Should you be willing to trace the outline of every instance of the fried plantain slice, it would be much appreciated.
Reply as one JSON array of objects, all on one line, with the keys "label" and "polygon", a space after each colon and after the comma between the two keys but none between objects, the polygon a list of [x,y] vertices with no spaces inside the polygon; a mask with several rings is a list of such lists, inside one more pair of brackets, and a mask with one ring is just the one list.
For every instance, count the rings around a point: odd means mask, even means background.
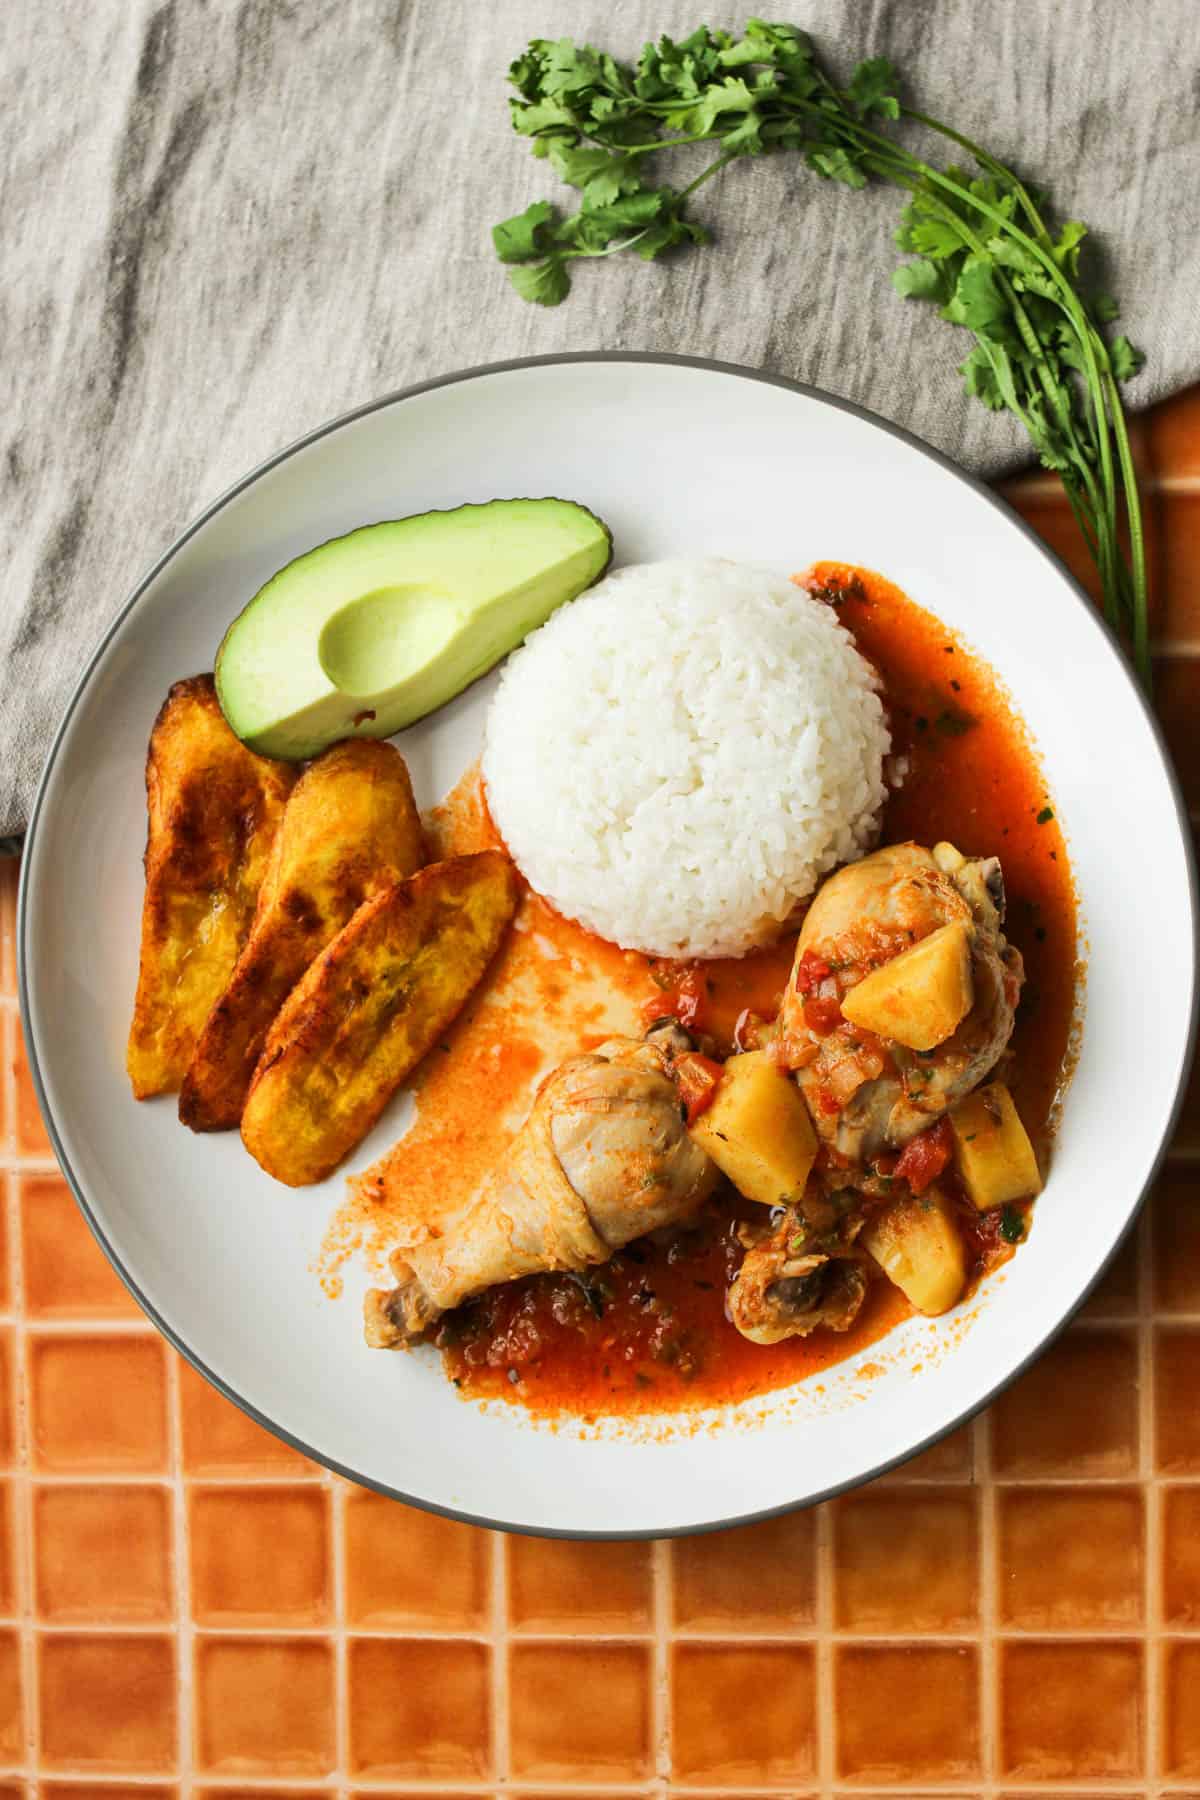
[{"label": "fried plantain slice", "polygon": [[180,1093],[179,1116],[193,1131],[235,1128],[273,1018],[297,981],[363,902],[415,872],[425,861],[424,838],[405,761],[396,748],[380,740],[341,741],[316,758],[300,777],[289,798],[261,891],[252,929],[226,989],[213,1008],[200,1035]]},{"label": "fried plantain slice", "polygon": [[241,1117],[243,1142],[263,1168],[285,1184],[298,1187],[327,1177],[374,1125],[392,1094],[458,1014],[490,963],[517,906],[518,882],[512,864],[502,851],[488,850],[430,866],[364,904],[293,989],[273,1023]]},{"label": "fried plantain slice", "polygon": [[146,765],[148,824],[140,965],[126,1065],[136,1099],[178,1089],[211,1007],[226,986],[248,932],[295,770],[249,751],[229,728],[219,708],[212,675],[205,674],[174,683],[152,729]]}]

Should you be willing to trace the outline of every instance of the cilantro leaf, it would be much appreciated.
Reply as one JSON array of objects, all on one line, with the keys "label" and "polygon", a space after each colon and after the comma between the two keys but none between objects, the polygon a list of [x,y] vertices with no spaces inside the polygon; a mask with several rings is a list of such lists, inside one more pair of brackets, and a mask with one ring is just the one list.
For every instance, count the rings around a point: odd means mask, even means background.
[{"label": "cilantro leaf", "polygon": [[918,254],[936,259],[960,254],[964,247],[962,235],[952,222],[940,218],[916,217],[907,227],[904,233],[905,241],[901,247]]},{"label": "cilantro leaf", "polygon": [[639,257],[648,261],[654,259],[665,250],[675,247],[686,242],[700,244],[709,241],[709,235],[702,226],[675,215],[644,230],[631,246]]},{"label": "cilantro leaf", "polygon": [[981,401],[990,411],[1002,411],[1007,403],[997,373],[995,363],[987,348],[978,344],[959,367],[967,394]]},{"label": "cilantro leaf", "polygon": [[1002,1208],[999,1230],[1002,1239],[1010,1245],[1020,1243],[1026,1235],[1026,1228],[1024,1215],[1009,1203]]},{"label": "cilantro leaf", "polygon": [[755,98],[742,77],[727,76],[719,83],[712,85],[692,112],[689,122],[691,129],[698,133],[711,131],[720,117],[731,112],[745,113],[754,110]]},{"label": "cilantro leaf", "polygon": [[772,58],[773,47],[766,38],[748,30],[741,40],[725,44],[718,53],[721,67],[728,69],[753,65]]},{"label": "cilantro leaf", "polygon": [[568,185],[582,189],[598,175],[620,166],[620,160],[604,148],[590,148],[563,138],[550,140],[548,148],[549,159],[561,179]]},{"label": "cilantro leaf", "polygon": [[886,57],[877,57],[861,62],[854,71],[848,90],[849,96],[860,114],[864,118],[874,111],[887,118],[895,119],[899,117],[898,78],[892,63]]},{"label": "cilantro leaf", "polygon": [[892,273],[892,285],[898,294],[906,298],[933,299],[943,300],[945,297],[941,273],[933,263],[928,261],[919,261],[898,266]]},{"label": "cilantro leaf", "polygon": [[542,254],[546,247],[547,227],[554,218],[554,209],[547,201],[536,201],[523,212],[497,224],[492,231],[494,247],[499,258],[503,263],[516,264],[526,262]]},{"label": "cilantro leaf", "polygon": [[809,151],[806,159],[810,167],[821,177],[839,182],[853,189],[866,188],[867,178],[859,165],[845,147],[838,145],[828,149],[815,148]]},{"label": "cilantro leaf", "polygon": [[995,237],[988,240],[986,247],[987,255],[999,266],[1009,272],[1017,291],[1053,300],[1058,292],[1054,276],[1036,261],[1021,243],[1002,237]]},{"label": "cilantro leaf", "polygon": [[1073,276],[1078,272],[1080,246],[1089,233],[1085,224],[1077,220],[1069,220],[1064,223],[1053,247],[1053,254],[1060,267]]},{"label": "cilantro leaf", "polygon": [[1081,374],[1085,372],[1085,358],[1082,344],[1077,332],[1065,320],[1054,331],[1054,342],[1059,360],[1065,368]]},{"label": "cilantro leaf", "polygon": [[951,297],[943,310],[946,317],[956,323],[965,325],[979,336],[999,342],[1010,341],[1013,334],[1012,321],[1009,306],[998,284],[992,263],[984,257],[972,254],[966,258]]},{"label": "cilantro leaf", "polygon": [[1114,376],[1120,381],[1131,379],[1143,366],[1145,359],[1144,353],[1132,345],[1128,337],[1122,335],[1112,341],[1109,350]]},{"label": "cilantro leaf", "polygon": [[508,273],[511,284],[521,298],[543,306],[555,306],[565,299],[570,287],[570,279],[560,257],[552,256],[540,263],[525,263],[510,267]]},{"label": "cilantro leaf", "polygon": [[728,155],[754,155],[761,154],[765,147],[762,136],[761,121],[755,113],[749,113],[742,122],[724,134],[721,141],[724,153]]},{"label": "cilantro leaf", "polygon": [[814,47],[811,36],[798,27],[784,23],[768,23],[758,18],[752,18],[747,21],[746,34],[762,42],[771,59],[786,63],[798,61],[810,65],[814,59]]},{"label": "cilantro leaf", "polygon": [[639,228],[655,220],[669,204],[672,197],[668,190],[643,190],[619,197],[607,205],[588,207],[584,216],[589,227],[597,232],[606,231],[610,237],[618,232]]},{"label": "cilantro leaf", "polygon": [[576,123],[571,111],[555,98],[526,103],[516,100],[510,101],[510,115],[514,129],[521,135],[532,136],[549,128],[559,127],[568,130],[575,130]]},{"label": "cilantro leaf", "polygon": [[543,42],[543,59],[542,89],[544,93],[560,97],[576,95],[604,85],[606,60],[588,46],[578,48],[571,39]]}]

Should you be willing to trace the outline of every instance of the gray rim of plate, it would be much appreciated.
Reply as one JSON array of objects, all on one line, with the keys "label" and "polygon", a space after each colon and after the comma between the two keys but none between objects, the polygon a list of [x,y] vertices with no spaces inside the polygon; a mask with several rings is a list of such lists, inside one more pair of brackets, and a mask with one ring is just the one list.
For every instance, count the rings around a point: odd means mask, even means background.
[{"label": "gray rim of plate", "polygon": [[1166,1132],[1116,1243],[1089,1286],[1031,1354],[971,1406],[899,1456],[887,1459],[853,1480],[836,1484],[805,1499],[687,1527],[579,1532],[490,1518],[422,1500],[336,1461],[276,1424],[211,1370],[140,1291],[91,1210],[83,1185],[66,1157],[46,1093],[31,1019],[24,950],[29,926],[30,855],[51,776],[68,725],[102,655],[148,588],[190,538],[237,496],[296,453],[368,415],[430,391],[496,374],[556,365],[615,363],[677,366],[714,372],[783,389],[852,415],[907,445],[984,499],[1041,554],[1107,642],[1151,730],[1176,811],[1188,873],[1188,899],[1194,939],[1198,913],[1197,873],[1188,814],[1158,721],[1113,634],[1081,586],[1026,522],[984,482],[912,433],[864,407],[806,383],[713,359],[651,352],[593,351],[550,354],[478,365],[409,385],[344,413],[291,442],[231,486],[189,524],[138,583],[93,652],[73,692],[46,758],[26,836],[18,898],[17,933],[19,1008],[32,1078],[53,1151],[93,1234],[114,1270],[162,1335],[214,1387],[254,1421],[316,1463],[364,1487],[414,1507],[483,1528],[551,1538],[630,1541],[696,1535],[759,1522],[824,1502],[901,1466],[983,1411],[1037,1360],[1083,1306],[1127,1240],[1162,1162],[1180,1115],[1197,1032],[1198,998],[1194,964],[1187,1045],[1179,1071]]}]

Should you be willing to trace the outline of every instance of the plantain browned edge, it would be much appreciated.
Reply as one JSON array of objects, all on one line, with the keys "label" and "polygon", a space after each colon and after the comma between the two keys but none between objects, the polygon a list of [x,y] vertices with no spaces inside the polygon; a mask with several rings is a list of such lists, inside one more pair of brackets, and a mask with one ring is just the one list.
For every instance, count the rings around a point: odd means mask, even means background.
[{"label": "plantain browned edge", "polygon": [[399,750],[385,741],[366,738],[341,740],[315,758],[300,776],[288,800],[260,894],[253,925],[228,984],[207,1018],[183,1081],[179,1101],[180,1121],[197,1132],[236,1128],[272,1021],[298,980],[364,902],[417,871],[426,861],[426,845],[407,767]]},{"label": "plantain browned edge", "polygon": [[459,1013],[486,973],[516,909],[521,886],[505,852],[492,849],[434,864],[365,903],[301,978],[274,1021],[252,1081],[241,1123],[245,1146],[266,1171],[289,1186],[299,1186],[325,1179],[373,1127],[389,1099]]},{"label": "plantain browned edge", "polygon": [[207,1015],[227,982],[250,926],[285,802],[295,780],[295,769],[250,751],[229,728],[218,705],[211,673],[175,681],[159,710],[151,732],[146,762],[148,825],[138,981],[127,1051],[127,1069],[137,1099],[178,1088]]}]

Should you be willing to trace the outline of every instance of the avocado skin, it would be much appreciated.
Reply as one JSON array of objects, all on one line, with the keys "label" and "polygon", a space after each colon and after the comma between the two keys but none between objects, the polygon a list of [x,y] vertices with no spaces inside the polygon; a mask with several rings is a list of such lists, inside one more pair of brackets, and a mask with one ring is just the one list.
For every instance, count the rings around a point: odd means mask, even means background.
[{"label": "avocado skin", "polygon": [[[517,496],[380,521],[331,538],[296,557],[268,579],[226,629],[214,664],[217,696],[230,727],[254,751],[284,760],[305,761],[333,742],[352,736],[389,737],[445,704],[491,669],[556,609],[601,579],[612,563],[612,532],[603,520],[579,503],[554,497]],[[556,524],[578,523],[579,543],[570,555],[550,559],[539,568],[526,552],[523,579],[505,589],[502,579],[473,603],[464,589],[465,615],[424,666],[415,663],[401,682],[367,695],[346,692],[331,681],[318,655],[330,620],[365,600],[363,594],[338,587],[345,557],[378,545],[382,535],[422,526],[445,534],[443,541],[452,545],[455,520],[475,528],[489,513],[494,524],[513,523],[516,545],[544,515],[540,509],[553,509]],[[312,587],[313,572],[329,574],[329,602],[310,596],[297,607],[289,606],[289,588],[299,571]],[[273,644],[246,647],[265,609],[273,613],[278,635]],[[402,559],[375,586],[403,590],[406,570]],[[442,566],[426,561],[412,589],[440,581]],[[308,665],[298,678],[294,667],[300,660]],[[362,663],[362,637],[353,641]],[[562,571],[561,593],[552,577]],[[301,704],[286,705],[288,692]]]}]

